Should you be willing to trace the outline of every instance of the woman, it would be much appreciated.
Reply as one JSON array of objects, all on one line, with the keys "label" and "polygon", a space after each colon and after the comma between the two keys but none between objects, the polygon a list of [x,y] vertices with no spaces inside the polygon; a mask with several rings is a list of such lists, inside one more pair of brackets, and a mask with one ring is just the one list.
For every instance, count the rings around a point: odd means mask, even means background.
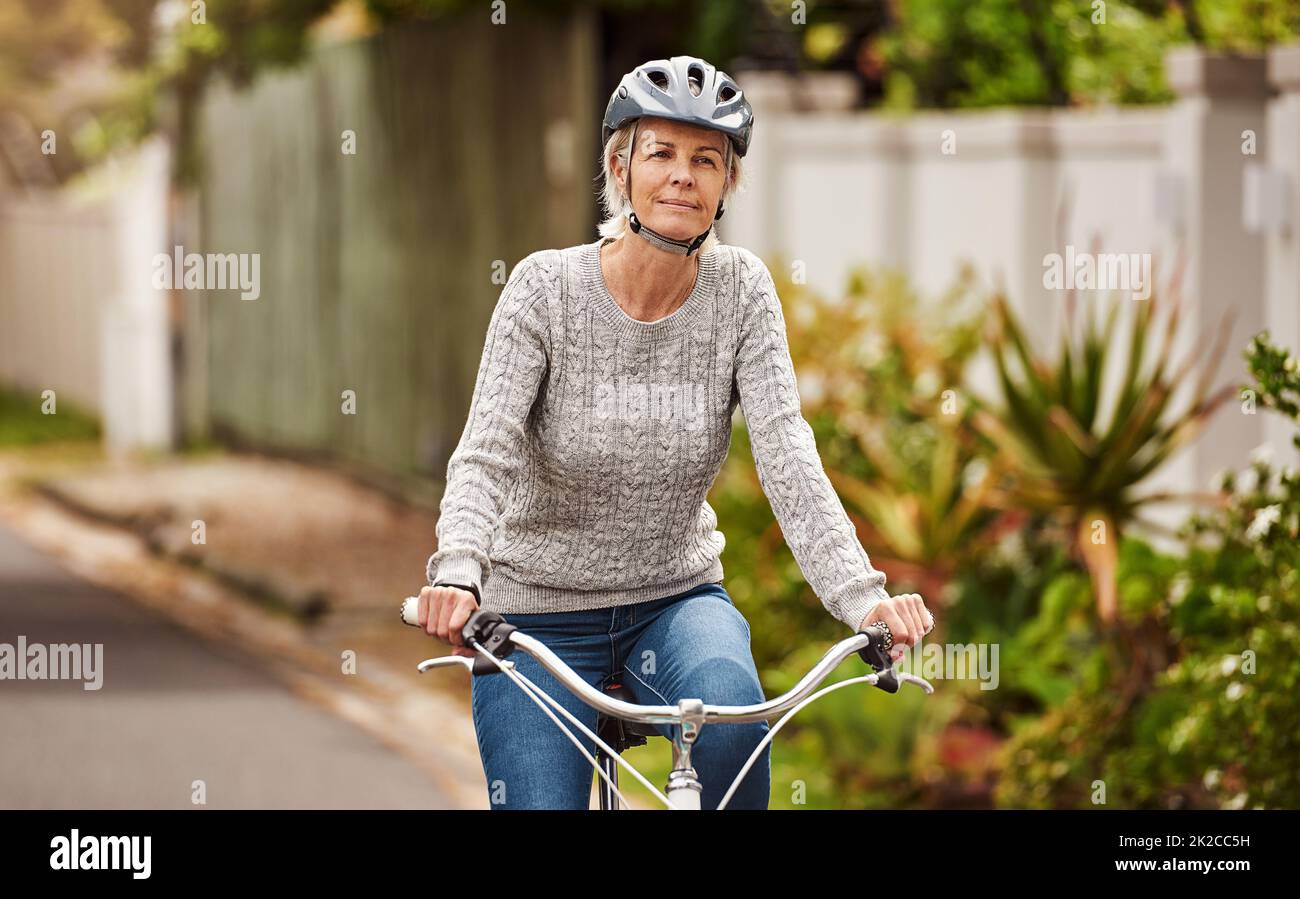
[{"label": "woman", "polygon": [[[811,430],[802,417],[780,304],[769,272],[753,252],[719,243],[711,228],[740,177],[752,130],[752,112],[735,81],[700,58],[676,57],[643,64],[624,77],[609,101],[602,130],[605,220],[595,243],[533,253],[514,268],[492,315],[466,427],[451,458],[427,583],[419,598],[420,625],[467,656],[460,630],[480,603],[538,638],[598,689],[615,680],[631,688],[639,703],[672,704],[688,696],[713,704],[751,704],[765,701],[749,646],[749,626],[722,586],[724,537],[706,497],[730,447],[732,415],[738,404],[745,415],[761,484],[805,577],[831,614],[854,630],[882,622],[892,634],[895,660],[934,625],[919,595],[887,595],[821,465]],[[593,771],[581,754],[530,699],[504,677],[481,677],[471,684],[474,720],[492,808],[588,808]],[[691,755],[704,788],[700,807],[713,808],[770,725],[706,725]],[[522,671],[594,730],[597,715],[524,653],[513,656]],[[749,772],[728,808],[767,808],[771,762],[766,755]]]}]

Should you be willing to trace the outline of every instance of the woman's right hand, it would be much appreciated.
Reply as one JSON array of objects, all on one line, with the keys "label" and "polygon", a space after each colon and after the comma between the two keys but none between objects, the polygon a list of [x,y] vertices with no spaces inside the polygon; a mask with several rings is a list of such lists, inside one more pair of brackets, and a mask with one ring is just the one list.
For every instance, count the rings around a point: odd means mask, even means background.
[{"label": "woman's right hand", "polygon": [[418,623],[429,634],[452,646],[454,655],[472,657],[477,654],[463,643],[462,628],[479,605],[472,592],[451,586],[425,587],[421,591],[418,598]]},{"label": "woman's right hand", "polygon": [[876,604],[863,620],[857,630],[861,631],[882,620],[890,631],[893,641],[889,654],[892,661],[897,662],[903,658],[905,649],[916,646],[934,628],[934,618],[927,608],[920,594],[911,593],[889,597]]}]

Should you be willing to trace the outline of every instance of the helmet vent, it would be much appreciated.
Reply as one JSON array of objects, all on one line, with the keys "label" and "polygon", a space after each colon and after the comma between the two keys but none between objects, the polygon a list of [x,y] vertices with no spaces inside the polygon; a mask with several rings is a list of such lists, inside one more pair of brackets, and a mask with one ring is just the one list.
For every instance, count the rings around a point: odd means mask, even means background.
[{"label": "helmet vent", "polygon": [[647,73],[647,77],[656,87],[665,92],[668,90],[669,80],[667,74],[659,70],[655,70]]},{"label": "helmet vent", "polygon": [[699,96],[702,90],[704,76],[702,68],[696,65],[691,65],[688,69],[688,82],[691,93],[695,96]]},{"label": "helmet vent", "polygon": [[735,90],[729,86],[723,86],[719,93],[719,102],[725,102],[730,101],[736,94]]}]

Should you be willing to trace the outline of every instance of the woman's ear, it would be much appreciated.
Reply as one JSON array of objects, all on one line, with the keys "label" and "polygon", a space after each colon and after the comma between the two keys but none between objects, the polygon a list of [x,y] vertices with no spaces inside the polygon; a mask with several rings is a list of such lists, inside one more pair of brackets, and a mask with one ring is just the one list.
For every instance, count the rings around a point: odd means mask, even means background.
[{"label": "woman's ear", "polygon": [[630,202],[630,198],[627,194],[626,188],[628,170],[619,154],[615,153],[611,158],[611,169],[620,196],[625,202]]}]

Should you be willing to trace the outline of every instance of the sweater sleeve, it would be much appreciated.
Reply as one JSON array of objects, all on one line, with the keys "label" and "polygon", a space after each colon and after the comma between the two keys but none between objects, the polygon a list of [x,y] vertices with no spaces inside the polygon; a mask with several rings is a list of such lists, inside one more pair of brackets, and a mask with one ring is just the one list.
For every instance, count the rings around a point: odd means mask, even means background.
[{"label": "sweater sleeve", "polygon": [[758,256],[739,248],[741,321],[735,371],[736,385],[761,486],[803,574],[830,614],[856,631],[867,614],[880,601],[887,598],[885,574],[874,569],[858,539],[854,527],[823,468],[810,425],[803,418],[795,374],[788,347],[783,311],[770,273]]},{"label": "sweater sleeve", "polygon": [[437,548],[426,563],[428,585],[449,584],[471,587],[479,597],[491,573],[489,553],[493,536],[523,462],[527,421],[549,363],[549,337],[544,264],[536,252],[515,265],[499,297],[490,320],[466,424],[449,462],[436,530]]}]

